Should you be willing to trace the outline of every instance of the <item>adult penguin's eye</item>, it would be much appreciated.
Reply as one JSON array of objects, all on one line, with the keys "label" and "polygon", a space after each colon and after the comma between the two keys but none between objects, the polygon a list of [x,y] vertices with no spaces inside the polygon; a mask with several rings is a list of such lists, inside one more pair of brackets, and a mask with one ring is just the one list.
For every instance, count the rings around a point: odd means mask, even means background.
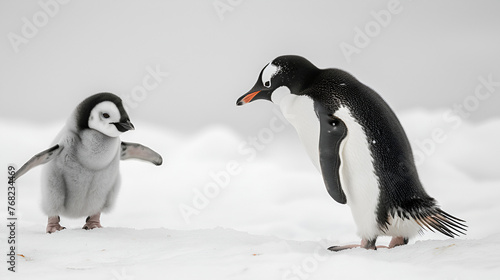
[{"label": "adult penguin's eye", "polygon": [[111,116],[107,113],[103,113],[102,116],[106,119],[110,117]]},{"label": "adult penguin's eye", "polygon": [[270,88],[271,86],[271,80],[277,75],[280,70],[281,69],[277,66],[276,66],[271,63],[267,64],[262,71],[261,76],[261,81],[263,85],[267,88]]}]

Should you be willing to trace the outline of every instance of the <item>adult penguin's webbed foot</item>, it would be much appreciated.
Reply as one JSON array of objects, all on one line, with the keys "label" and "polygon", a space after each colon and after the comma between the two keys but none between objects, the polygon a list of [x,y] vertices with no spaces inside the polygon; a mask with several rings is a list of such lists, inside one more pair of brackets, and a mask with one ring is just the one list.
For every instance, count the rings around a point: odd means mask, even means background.
[{"label": "adult penguin's webbed foot", "polygon": [[355,245],[333,246],[328,248],[328,250],[336,252],[348,249],[358,248],[360,247],[362,248],[375,250],[378,248],[386,248],[390,249],[398,246],[405,245],[409,242],[408,238],[400,236],[397,236],[392,238],[390,243],[389,246],[375,246],[376,239],[370,240],[364,239],[361,241],[361,245],[353,244]]},{"label": "adult penguin's webbed foot", "polygon": [[362,245],[357,244],[340,246],[332,246],[328,248],[328,250],[336,252],[348,249],[358,248],[360,247],[362,248],[376,250],[377,248],[375,245],[376,241],[376,237],[375,239],[367,240],[369,239],[362,239],[361,244]]}]

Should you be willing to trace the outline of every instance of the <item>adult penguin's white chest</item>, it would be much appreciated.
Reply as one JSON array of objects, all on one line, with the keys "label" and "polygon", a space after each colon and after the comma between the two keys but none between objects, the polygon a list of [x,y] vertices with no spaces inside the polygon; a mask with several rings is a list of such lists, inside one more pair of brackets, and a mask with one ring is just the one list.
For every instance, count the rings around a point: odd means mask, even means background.
[{"label": "adult penguin's white chest", "polygon": [[[347,203],[350,207],[353,217],[358,228],[358,234],[363,238],[371,238],[380,234],[376,213],[379,195],[378,179],[375,174],[369,145],[375,144],[368,139],[362,127],[352,115],[348,107],[342,107],[333,114],[344,122],[347,128],[348,132],[339,149],[341,164],[339,173],[341,185],[347,199]],[[319,146],[320,124],[314,109],[314,102],[310,97],[290,94],[288,88],[282,87],[273,92],[273,102],[279,106],[286,119],[294,126],[306,151],[316,168],[321,172],[321,168],[319,160]]]}]

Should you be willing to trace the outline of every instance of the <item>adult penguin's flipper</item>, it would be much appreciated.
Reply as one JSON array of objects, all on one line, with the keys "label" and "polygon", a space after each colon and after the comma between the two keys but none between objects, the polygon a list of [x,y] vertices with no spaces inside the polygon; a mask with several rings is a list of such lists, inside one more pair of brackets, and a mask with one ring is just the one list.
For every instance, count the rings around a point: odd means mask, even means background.
[{"label": "adult penguin's flipper", "polygon": [[163,161],[161,156],[157,153],[151,149],[147,147],[140,144],[136,143],[121,142],[121,160],[129,159],[133,158],[142,160],[150,162],[158,166],[162,164]]},{"label": "adult penguin's flipper", "polygon": [[315,110],[320,122],[319,156],[322,175],[328,192],[333,199],[339,203],[344,204],[347,202],[346,196],[342,189],[339,175],[341,162],[340,151],[341,142],[347,136],[347,128],[343,121],[336,117],[319,103],[315,101]]},{"label": "adult penguin's flipper", "polygon": [[13,176],[13,181],[15,181],[30,170],[36,166],[44,164],[50,161],[56,157],[63,149],[63,147],[59,145],[56,145],[52,147],[35,155],[18,170]]}]

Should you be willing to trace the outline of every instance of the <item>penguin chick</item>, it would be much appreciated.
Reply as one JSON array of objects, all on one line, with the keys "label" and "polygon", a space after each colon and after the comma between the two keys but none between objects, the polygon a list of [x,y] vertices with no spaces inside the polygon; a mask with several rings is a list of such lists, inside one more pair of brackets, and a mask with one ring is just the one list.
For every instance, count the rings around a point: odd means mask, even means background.
[{"label": "penguin chick", "polygon": [[358,234],[362,238],[361,245],[333,246],[328,249],[335,251],[357,247],[376,249],[376,240],[378,236],[393,236],[388,248],[408,244],[408,239],[425,229],[434,230],[450,237],[465,233],[466,229],[464,221],[448,214],[440,209],[433,198],[426,193],[419,179],[409,141],[397,117],[385,101],[374,91],[344,71],[337,69],[319,69],[303,57],[297,56],[281,56],[266,65],[262,70],[256,83],[252,89],[237,100],[237,105],[243,105],[259,99],[269,100],[279,105],[285,117],[296,129],[303,145],[316,168],[321,172],[328,192],[335,201],[349,206],[358,229]]},{"label": "penguin chick", "polygon": [[120,186],[119,160],[134,158],[151,162],[156,165],[161,165],[163,160],[160,155],[147,147],[134,143],[121,142],[119,136],[124,132],[135,129],[123,106],[122,101],[119,97],[111,93],[98,93],[87,98],[79,104],[53,142],[54,146],[34,156],[18,170],[13,177],[14,181],[36,166],[45,164],[42,171],[42,209],[48,217],[46,232],[51,233],[64,229],[60,224],[60,216],[76,218],[88,216],[83,229],[101,228],[100,219],[100,214],[109,210],[114,205]]}]

